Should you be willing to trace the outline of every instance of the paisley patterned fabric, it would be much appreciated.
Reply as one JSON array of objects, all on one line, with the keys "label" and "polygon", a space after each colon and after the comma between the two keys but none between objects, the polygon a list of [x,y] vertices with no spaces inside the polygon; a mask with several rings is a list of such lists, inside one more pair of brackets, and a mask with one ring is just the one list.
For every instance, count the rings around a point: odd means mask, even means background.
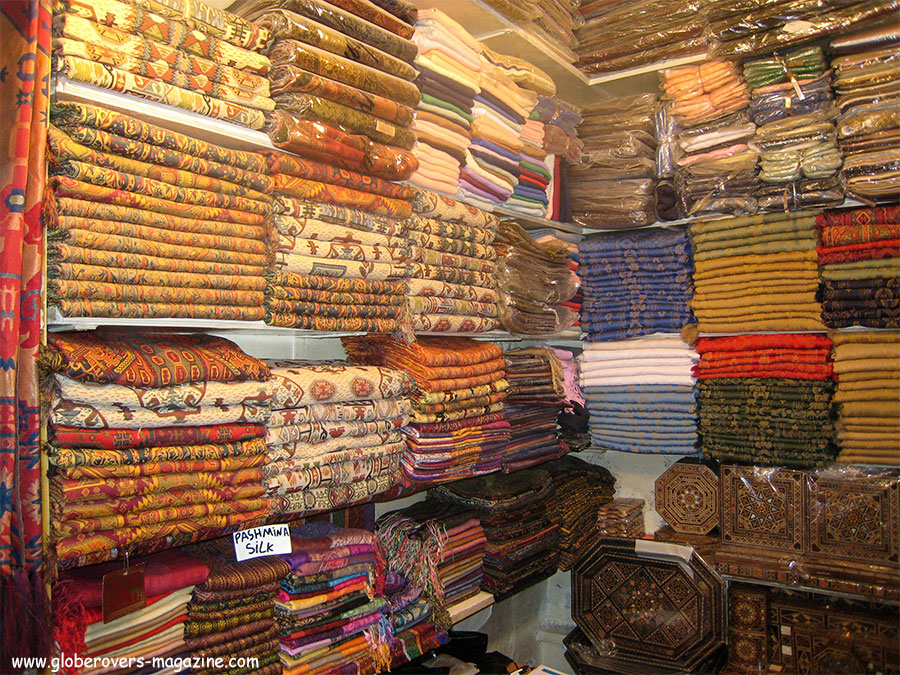
[{"label": "paisley patterned fabric", "polygon": [[[379,179],[336,168],[330,165],[310,162],[296,156],[276,151],[266,151],[262,153],[266,159],[269,172],[275,176],[274,181],[278,181],[278,174],[346,187],[381,195],[389,198],[401,200],[409,200],[412,191],[407,187]],[[286,177],[281,177],[282,182]]]},{"label": "paisley patterned fabric", "polygon": [[410,229],[423,234],[475,242],[482,244],[489,244],[493,242],[496,234],[496,228],[492,229],[471,226],[458,222],[446,222],[432,218],[422,216],[417,212],[410,221]]},{"label": "paisley patterned fabric", "polygon": [[335,277],[353,279],[371,279],[377,281],[383,281],[401,278],[405,276],[406,268],[400,264],[367,262],[363,261],[355,262],[306,256],[279,251],[275,253],[274,264],[277,270],[298,274]]},{"label": "paisley patterned fabric", "polygon": [[[286,272],[275,271],[270,276],[273,284],[287,288],[318,290],[331,292],[352,293],[369,293],[393,296],[402,296],[404,289],[402,282],[392,281],[377,281],[358,279],[348,279],[325,276],[299,275]],[[400,304],[392,301],[386,304]]]},{"label": "paisley patterned fabric", "polygon": [[56,426],[50,429],[50,440],[58,447],[72,447],[115,450],[164,446],[218,444],[227,444],[265,436],[265,429],[257,425],[221,425],[223,426],[169,427],[157,429],[129,430],[89,430],[72,427]]},{"label": "paisley patterned fabric", "polygon": [[413,203],[414,211],[419,215],[438,220],[462,223],[477,228],[484,228],[495,232],[499,224],[499,217],[493,214],[433,192],[418,190]]},{"label": "paisley patterned fabric", "polygon": [[[224,460],[233,457],[246,457],[265,454],[265,445],[261,438],[229,444],[225,443],[218,445],[153,446],[144,448],[127,448],[112,450],[82,447],[50,447],[49,452],[50,460],[55,465],[61,467],[65,476],[70,478],[103,477],[80,469],[90,469],[105,468],[109,469],[108,477],[115,475],[128,476],[126,469],[134,470],[133,475],[144,475],[149,471],[144,466],[148,464],[155,466],[165,462],[170,462],[211,467],[205,470],[222,470],[225,466]],[[252,463],[248,466],[257,466],[261,464]],[[180,469],[184,471],[193,469]]]},{"label": "paisley patterned fabric", "polygon": [[292,202],[294,197],[301,200],[313,200],[372,212],[378,215],[388,216],[396,218],[406,218],[411,212],[411,205],[407,202],[353,189],[276,173],[276,190],[280,193],[276,200],[275,209],[279,214],[294,215],[300,211]]}]

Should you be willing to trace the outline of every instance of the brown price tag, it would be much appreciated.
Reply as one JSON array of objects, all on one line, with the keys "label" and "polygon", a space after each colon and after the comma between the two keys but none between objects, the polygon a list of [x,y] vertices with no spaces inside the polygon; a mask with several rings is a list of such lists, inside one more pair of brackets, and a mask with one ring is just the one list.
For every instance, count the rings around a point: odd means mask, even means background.
[{"label": "brown price tag", "polygon": [[146,600],[144,583],[145,563],[126,568],[104,575],[102,581],[102,597],[103,623],[106,624],[130,613],[146,607]]}]

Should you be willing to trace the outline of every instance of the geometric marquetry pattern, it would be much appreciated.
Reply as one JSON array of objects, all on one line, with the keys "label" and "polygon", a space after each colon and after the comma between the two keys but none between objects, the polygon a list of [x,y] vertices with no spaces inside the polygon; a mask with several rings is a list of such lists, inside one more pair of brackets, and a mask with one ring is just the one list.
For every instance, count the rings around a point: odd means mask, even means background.
[{"label": "geometric marquetry pattern", "polygon": [[660,669],[689,667],[724,641],[724,601],[722,581],[691,549],[684,547],[685,559],[664,555],[666,547],[655,542],[639,542],[640,553],[635,552],[635,539],[607,538],[600,541],[582,560],[573,572],[573,617],[578,626],[598,649],[607,651],[611,645],[619,657]]},{"label": "geometric marquetry pattern", "polygon": [[781,550],[787,553],[796,553],[804,550],[805,520],[804,498],[806,473],[787,469],[735,466],[723,466],[721,470],[721,514],[720,523],[723,543]]},{"label": "geometric marquetry pattern", "polygon": [[673,530],[680,533],[706,535],[719,524],[719,478],[711,468],[694,460],[683,459],[673,465],[657,479],[655,484],[656,498],[656,510]]}]

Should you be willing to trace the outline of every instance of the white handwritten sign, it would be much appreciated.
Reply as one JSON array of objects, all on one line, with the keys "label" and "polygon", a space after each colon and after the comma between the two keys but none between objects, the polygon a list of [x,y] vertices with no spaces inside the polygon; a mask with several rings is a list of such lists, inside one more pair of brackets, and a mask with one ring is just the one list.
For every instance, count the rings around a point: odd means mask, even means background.
[{"label": "white handwritten sign", "polygon": [[233,534],[233,540],[236,557],[238,561],[269,555],[290,554],[292,550],[289,528],[287,524],[276,524],[263,526],[235,532]]}]

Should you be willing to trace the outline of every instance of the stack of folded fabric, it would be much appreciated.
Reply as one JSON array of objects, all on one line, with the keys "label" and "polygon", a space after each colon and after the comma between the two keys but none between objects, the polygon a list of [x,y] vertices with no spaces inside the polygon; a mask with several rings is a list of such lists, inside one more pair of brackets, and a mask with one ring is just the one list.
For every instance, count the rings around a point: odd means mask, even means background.
[{"label": "stack of folded fabric", "polygon": [[680,128],[678,138],[681,152],[689,154],[676,159],[675,185],[683,212],[688,215],[704,213],[729,213],[738,214],[755,213],[757,209],[755,194],[757,183],[756,173],[757,153],[745,143],[755,131],[755,126],[743,112],[749,106],[749,92],[736,62],[710,59],[697,65],[688,65],[661,71],[661,80],[672,116]]},{"label": "stack of folded fabric", "polygon": [[499,221],[496,216],[478,208],[436,193],[417,190],[413,202],[415,214],[409,222],[407,231],[408,251],[406,305],[413,332],[450,332],[479,333],[497,328],[498,322],[496,285],[497,255],[493,245]]},{"label": "stack of folded fabric", "polygon": [[205,335],[168,336],[150,339],[115,332],[51,333],[43,357],[45,369],[53,375],[49,393],[49,459],[54,468],[50,486],[52,539],[58,560],[85,563],[117,558],[124,551],[158,550],[165,546],[229,532],[226,528],[259,523],[270,513],[261,481],[265,462],[264,423],[268,416],[267,366],[222,338]]},{"label": "stack of folded fabric", "polygon": [[571,299],[578,289],[578,278],[570,267],[569,248],[561,241],[557,239],[538,243],[517,222],[508,220],[501,223],[495,244],[499,259],[497,278],[501,327],[512,333],[528,335],[554,335],[571,327],[578,318],[577,312],[562,304]]},{"label": "stack of folded fabric", "polygon": [[833,331],[830,335],[833,341],[834,370],[837,383],[834,397],[838,410],[836,442],[841,449],[836,461],[857,463],[899,465],[900,461],[897,440],[900,428],[900,337],[898,331]]},{"label": "stack of folded fabric", "polygon": [[571,164],[576,164],[580,160],[584,145],[578,135],[578,127],[582,122],[582,115],[574,106],[556,97],[552,97],[539,95],[537,103],[528,118],[544,123],[543,136],[543,149],[550,154],[563,157]]},{"label": "stack of folded fabric", "polygon": [[270,60],[262,52],[270,45],[269,31],[231,13],[199,2],[144,2],[111,0],[101,8],[73,0],[65,0],[56,4],[53,25],[53,71],[75,81],[159,102],[254,129],[262,129],[265,123],[265,112],[274,109],[266,76],[270,67]]},{"label": "stack of folded fabric", "polygon": [[595,537],[598,509],[612,500],[615,492],[615,479],[607,469],[593,465],[569,455],[543,466],[552,476],[556,495],[556,508],[554,519],[560,526],[559,560],[558,565],[560,570],[566,571],[572,568],[580,557],[589,550],[590,544]]},{"label": "stack of folded fabric", "polygon": [[581,385],[591,417],[590,424],[591,438],[594,445],[628,452],[694,454],[697,440],[694,381],[691,370],[698,358],[697,352],[676,335],[662,335],[599,343],[588,343],[579,359]]},{"label": "stack of folded fabric", "polygon": [[590,340],[618,339],[658,332],[676,332],[692,321],[689,304],[693,289],[691,278],[692,268],[691,243],[684,229],[655,229],[596,235],[579,242],[579,270],[584,297],[582,307],[581,328]]},{"label": "stack of folded fabric", "polygon": [[278,151],[266,152],[266,159],[275,183],[274,223],[277,234],[274,258],[267,281],[265,303],[265,319],[270,325],[328,331],[368,331],[382,333],[396,333],[404,323],[405,306],[403,279],[406,273],[406,220],[411,213],[411,189],[387,181],[313,162]]},{"label": "stack of folded fabric", "polygon": [[410,579],[436,607],[438,621],[447,619],[446,610],[451,606],[479,593],[483,575],[483,558],[486,540],[484,531],[474,512],[457,506],[429,499],[400,510],[390,512],[380,517],[376,523],[376,531],[382,543],[389,569]]},{"label": "stack of folded fabric", "polygon": [[504,417],[510,425],[510,439],[504,455],[503,470],[508,473],[530,467],[563,456],[569,448],[560,441],[557,429],[557,419],[565,406],[565,391],[561,364],[551,349],[543,347],[510,350],[503,353],[503,358],[509,387],[504,407]]},{"label": "stack of folded fabric", "polygon": [[771,57],[746,62],[743,66],[743,77],[751,91],[750,114],[752,121],[760,126],[798,114],[806,114],[830,107],[833,99],[830,73],[825,74],[828,67],[822,48],[818,46],[809,46],[788,53],[781,57]]},{"label": "stack of folded fabric", "polygon": [[694,252],[694,294],[691,305],[701,333],[734,333],[758,331],[788,331],[825,330],[821,318],[821,305],[816,298],[818,282],[816,219],[812,212],[797,211],[789,214],[779,213],[692,222],[690,231]]},{"label": "stack of folded fabric", "polygon": [[369,498],[394,486],[400,479],[400,459],[406,448],[402,428],[408,423],[411,406],[407,396],[413,382],[404,372],[376,366],[358,366],[339,361],[268,361],[272,375],[268,387],[271,396],[271,415],[267,424],[268,463],[265,482],[274,512],[285,513],[326,511]]},{"label": "stack of folded fabric", "polygon": [[550,347],[551,351],[555,354],[562,368],[565,407],[558,417],[559,433],[560,440],[573,452],[578,452],[590,446],[590,438],[588,425],[589,417],[585,407],[585,400],[580,388],[575,355],[570,350]]},{"label": "stack of folded fabric", "polygon": [[645,535],[643,507],[645,503],[643,499],[633,498],[616,498],[600,506],[597,511],[596,535],[636,538],[641,538]]},{"label": "stack of folded fabric", "polygon": [[698,385],[700,448],[704,454],[721,460],[804,467],[830,463],[834,459],[832,400],[834,388],[830,355],[832,341],[823,335],[781,333],[708,338],[700,338],[695,346],[701,357],[695,369]]},{"label": "stack of folded fabric", "polygon": [[232,669],[228,671],[238,675],[249,673],[271,675],[282,673],[279,658],[279,644],[275,619],[275,602],[280,580],[291,570],[288,563],[274,556],[265,556],[237,562],[230,537],[216,540],[199,544],[188,549],[209,566],[209,576],[205,582],[195,587],[188,610],[183,636],[192,659],[221,659],[226,665],[234,659]]},{"label": "stack of folded fabric", "polygon": [[[103,599],[104,575],[123,572],[122,563],[117,562],[85,567],[63,572],[53,590],[54,598],[53,636],[61,653],[83,657],[117,659],[142,658],[149,662],[154,658],[175,658],[188,656],[184,632],[188,609],[195,586],[205,583],[210,571],[201,560],[176,549],[130,559],[132,567],[143,566],[143,588],[146,606],[104,624]],[[99,666],[80,671],[86,673],[104,672]]]},{"label": "stack of folded fabric", "polygon": [[386,617],[387,603],[383,595],[385,583],[385,565],[378,538],[371,532],[360,529],[342,529],[327,522],[307,523],[292,530],[292,553],[281,557],[290,566],[282,581],[275,605],[283,671],[286,675],[304,674],[315,675],[334,672],[379,672],[390,665],[390,633]]},{"label": "stack of folded fabric", "polygon": [[870,43],[863,37],[857,41],[837,39],[832,42],[832,48],[839,53],[847,55],[832,60],[838,117],[837,134],[844,159],[841,175],[848,195],[870,202],[895,202],[900,188],[900,164],[897,159],[900,148],[900,76],[895,65],[897,45],[900,40],[900,33],[895,26],[888,26],[889,40],[882,39],[884,31],[876,34]]},{"label": "stack of folded fabric", "polygon": [[272,181],[265,173],[265,161],[259,154],[222,148],[97,106],[69,102],[52,105],[49,137],[51,191],[45,203],[48,234],[48,300],[66,316],[200,318],[260,321],[267,259],[268,221],[272,208]]},{"label": "stack of folded fabric", "polygon": [[416,60],[416,69],[419,74],[416,83],[422,97],[416,111],[415,130],[417,141],[414,151],[419,162],[419,169],[409,178],[412,185],[455,196],[459,186],[461,167],[467,163],[467,149],[470,145],[474,100],[479,91],[478,77],[482,66],[480,45],[463,27],[440,10],[434,8],[419,11],[413,38],[419,50]]},{"label": "stack of folded fabric", "polygon": [[820,273],[823,280],[821,292],[824,323],[833,329],[857,325],[873,328],[900,328],[900,215],[900,206],[881,206],[872,208],[863,208],[823,212],[816,217],[819,239],[817,250]]},{"label": "stack of folded fabric", "polygon": [[606,100],[582,108],[583,120],[577,131],[584,145],[580,163],[569,170],[569,182],[574,222],[586,227],[609,229],[622,229],[652,224],[656,219],[655,182],[656,164],[655,118],[659,102],[656,94],[646,94]]},{"label": "stack of folded fabric", "polygon": [[422,588],[399,574],[390,571],[386,574],[384,593],[387,604],[385,614],[389,623],[392,639],[391,648],[391,669],[409,662],[449,642],[449,635],[434,623],[434,606],[423,592]]},{"label": "stack of folded fabric", "polygon": [[438,488],[433,494],[437,499],[470,508],[477,513],[487,539],[484,557],[484,576],[482,588],[500,598],[514,593],[555,573],[559,553],[560,525],[551,519],[556,507],[554,486],[550,474],[543,469],[535,468],[512,474],[502,474],[469,479]]},{"label": "stack of folded fabric", "polygon": [[501,347],[461,337],[420,337],[417,342],[408,345],[390,338],[348,337],[343,340],[348,357],[355,362],[394,368],[408,372],[417,382],[411,396],[413,405],[412,422],[403,430],[407,437],[407,448],[401,463],[407,485],[419,486],[494,472],[501,468],[504,452],[510,436],[510,424],[503,419],[503,402],[507,388]]},{"label": "stack of folded fabric", "polygon": [[549,75],[527,60],[510,55],[497,53],[482,43],[482,52],[488,61],[502,70],[505,76],[521,87],[539,95],[553,96],[556,92],[556,84]]},{"label": "stack of folded fabric", "polygon": [[607,0],[581,0],[578,8],[585,25],[576,30],[578,60],[576,66],[588,74],[612,72],[688,54],[697,54],[707,51],[707,42],[702,34],[706,23],[705,15],[695,6],[672,0],[665,0],[649,4],[641,0],[627,0],[623,2],[611,2]]}]

